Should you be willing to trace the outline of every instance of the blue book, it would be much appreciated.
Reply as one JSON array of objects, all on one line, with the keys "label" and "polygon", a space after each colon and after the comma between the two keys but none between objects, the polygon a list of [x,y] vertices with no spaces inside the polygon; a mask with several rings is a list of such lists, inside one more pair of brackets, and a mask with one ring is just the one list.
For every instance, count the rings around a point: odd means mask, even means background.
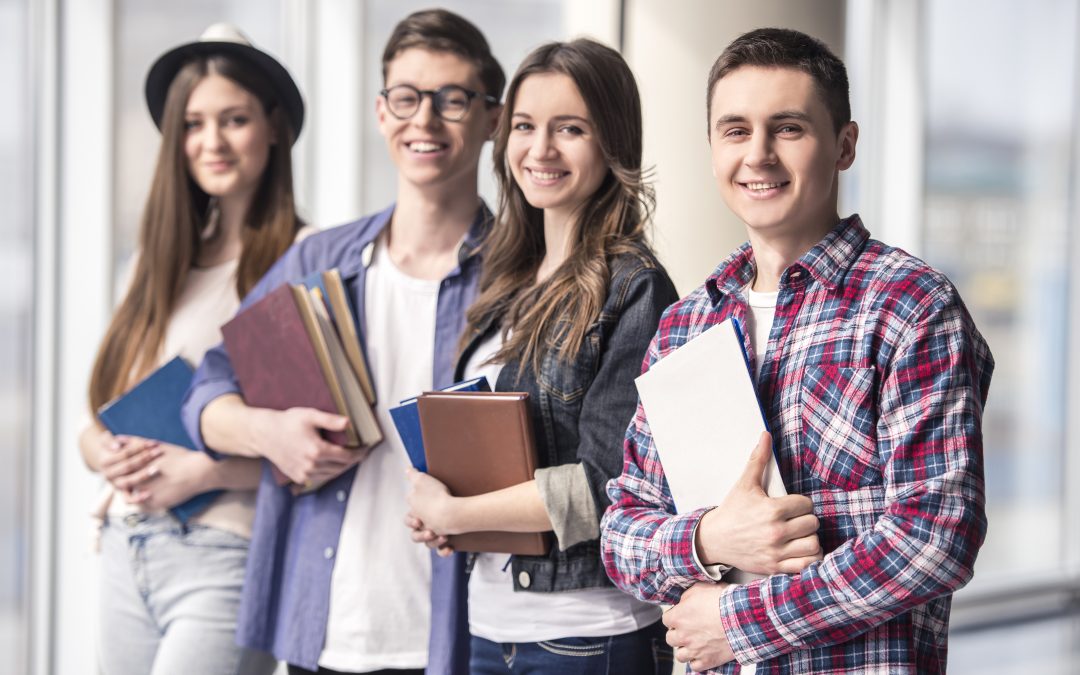
[{"label": "blue book", "polygon": [[[195,445],[182,425],[180,414],[180,408],[193,376],[193,370],[179,355],[148,376],[129,391],[98,409],[98,419],[114,435],[137,436],[175,445],[195,451]],[[197,495],[170,510],[183,524],[209,506],[222,491],[213,491]]]},{"label": "blue book", "polygon": [[[390,409],[389,412],[413,466],[420,471],[428,472],[416,396],[400,402],[399,406]],[[441,390],[445,392],[462,391],[491,392],[490,386],[485,376],[471,379],[456,383]]]}]

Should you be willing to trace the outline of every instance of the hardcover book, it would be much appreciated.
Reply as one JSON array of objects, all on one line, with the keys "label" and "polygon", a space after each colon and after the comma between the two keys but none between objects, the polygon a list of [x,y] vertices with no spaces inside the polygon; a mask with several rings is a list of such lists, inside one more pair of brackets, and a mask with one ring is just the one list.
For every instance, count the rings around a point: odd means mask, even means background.
[{"label": "hardcover book", "polygon": [[[134,436],[151,439],[197,451],[193,442],[182,425],[180,414],[180,408],[193,376],[193,370],[181,357],[177,356],[149,375],[127,392],[99,408],[98,419],[114,435]],[[183,524],[207,507],[222,491],[210,491],[195,496],[170,510]]]},{"label": "hardcover book", "polygon": [[[417,402],[428,471],[434,477],[442,481],[454,496],[474,496],[513,486],[531,480],[537,467],[537,455],[528,408],[528,393],[494,393],[457,391],[426,393],[418,397]],[[458,551],[505,553],[527,555],[545,555],[551,546],[548,533],[518,533],[493,531],[467,533],[448,537],[448,544]]]},{"label": "hardcover book", "polygon": [[[427,466],[416,396],[402,401],[399,405],[389,410],[392,419],[406,451],[413,466],[420,471],[427,472]],[[490,392],[490,388],[486,377],[481,376],[472,379],[456,383],[439,391],[445,392],[456,391],[467,391]]]}]

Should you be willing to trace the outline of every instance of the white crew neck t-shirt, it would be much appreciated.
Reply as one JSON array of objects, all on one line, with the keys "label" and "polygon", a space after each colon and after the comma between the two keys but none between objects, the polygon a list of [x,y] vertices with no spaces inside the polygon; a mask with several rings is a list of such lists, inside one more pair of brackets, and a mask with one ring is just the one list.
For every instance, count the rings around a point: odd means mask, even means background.
[{"label": "white crew neck t-shirt", "polygon": [[367,271],[365,294],[366,342],[367,358],[377,392],[376,414],[385,438],[359,466],[349,496],[337,550],[326,550],[335,560],[331,581],[327,632],[318,665],[334,670],[357,672],[385,669],[423,668],[427,665],[430,615],[431,562],[427,547],[413,542],[404,523],[408,485],[405,472],[410,463],[388,411],[400,401],[433,387],[434,336],[440,281],[411,278],[399,270],[389,257],[383,236],[376,241],[371,264]]}]

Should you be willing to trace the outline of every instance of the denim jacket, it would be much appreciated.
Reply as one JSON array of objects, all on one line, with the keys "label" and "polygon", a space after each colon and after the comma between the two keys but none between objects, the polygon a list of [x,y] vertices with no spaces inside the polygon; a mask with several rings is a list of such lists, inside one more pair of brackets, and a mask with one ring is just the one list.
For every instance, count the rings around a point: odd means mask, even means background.
[{"label": "denim jacket", "polygon": [[[643,358],[664,309],[679,299],[673,283],[654,256],[643,248],[638,253],[618,255],[609,261],[611,276],[607,297],[597,319],[587,330],[579,353],[569,362],[560,360],[557,345],[544,353],[539,374],[529,364],[513,359],[504,364],[494,390],[529,392],[529,406],[541,468],[581,462],[599,519],[609,503],[605,484],[622,473],[623,441],[626,428],[635,411],[637,396],[633,380],[640,374]],[[563,549],[554,545],[547,556],[513,556],[512,565],[515,591],[548,592],[610,586],[601,558],[599,539],[591,539]],[[455,376],[462,380],[466,363],[479,345],[501,327],[502,315],[486,316],[458,359]]]}]

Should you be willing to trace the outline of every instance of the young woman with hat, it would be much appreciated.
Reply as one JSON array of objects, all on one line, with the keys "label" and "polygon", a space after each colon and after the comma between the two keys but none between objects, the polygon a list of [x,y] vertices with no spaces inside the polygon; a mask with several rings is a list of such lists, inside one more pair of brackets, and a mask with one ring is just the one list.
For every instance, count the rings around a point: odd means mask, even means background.
[{"label": "young woman with hat", "polygon": [[[295,83],[280,62],[256,48],[234,27],[220,23],[209,28],[198,41],[182,45],[162,55],[149,71],[145,93],[150,112],[163,137],[140,229],[138,250],[124,296],[101,343],[89,386],[89,404],[94,411],[177,355],[197,365],[207,349],[221,341],[219,326],[233,316],[241,298],[298,236],[304,226],[296,213],[292,188],[291,147],[303,125],[304,105]],[[148,439],[113,436],[96,421],[86,427],[78,440],[86,463],[110,482],[110,496],[103,508],[100,664],[105,675],[160,673],[270,673],[276,665],[270,656],[235,646],[235,629],[261,465],[257,460],[231,458],[215,461],[208,455]],[[183,523],[166,510],[211,489],[223,491],[206,508]]]}]

